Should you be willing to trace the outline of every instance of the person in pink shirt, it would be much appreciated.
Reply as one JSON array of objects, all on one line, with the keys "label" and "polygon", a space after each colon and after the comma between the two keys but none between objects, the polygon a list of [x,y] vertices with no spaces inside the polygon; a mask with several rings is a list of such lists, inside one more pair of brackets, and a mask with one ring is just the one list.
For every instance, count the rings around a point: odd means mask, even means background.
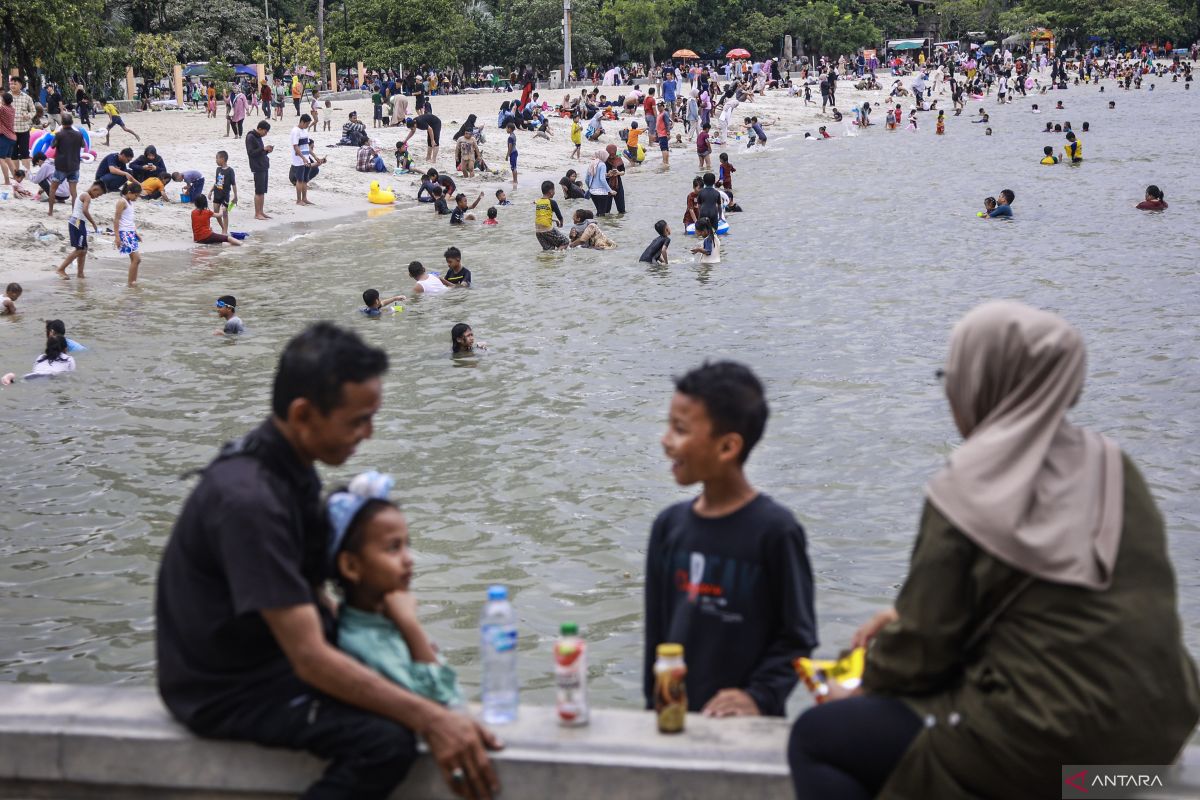
[{"label": "person in pink shirt", "polygon": [[243,134],[243,127],[244,121],[247,115],[248,106],[246,97],[239,87],[234,89],[234,93],[230,118],[234,134],[236,138],[241,138]]},{"label": "person in pink shirt", "polygon": [[13,171],[16,167],[11,157],[16,140],[16,136],[14,128],[15,114],[11,94],[4,92],[0,105],[0,169],[3,173],[3,185],[10,185]]}]

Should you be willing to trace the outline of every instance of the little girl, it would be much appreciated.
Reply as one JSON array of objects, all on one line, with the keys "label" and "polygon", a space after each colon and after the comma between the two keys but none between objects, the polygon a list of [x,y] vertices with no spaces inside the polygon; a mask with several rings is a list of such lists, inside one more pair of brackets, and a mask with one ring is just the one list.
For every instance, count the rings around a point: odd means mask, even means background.
[{"label": "little girl", "polygon": [[919,130],[918,129],[917,111],[914,107],[910,113],[909,121],[908,126],[908,130],[915,131]]},{"label": "little girl", "polygon": [[132,287],[137,280],[140,261],[139,247],[140,237],[136,230],[134,204],[141,192],[141,188],[137,183],[128,182],[121,188],[121,198],[116,201],[113,228],[116,232],[114,239],[114,245],[121,254],[128,255],[130,259],[127,285]]},{"label": "little girl", "polygon": [[450,333],[452,341],[452,355],[474,353],[477,349],[486,350],[488,345],[484,342],[476,342],[472,329],[468,324],[460,322],[454,325]]},{"label": "little girl", "polygon": [[406,521],[400,509],[387,498],[394,481],[391,477],[374,471],[357,475],[347,488],[336,492],[327,500],[327,511],[332,531],[327,552],[331,567],[345,597],[338,614],[337,646],[403,688],[446,706],[459,707],[465,703],[454,670],[441,662],[431,641],[417,619],[417,601],[410,588],[414,564]]},{"label": "little girl", "polygon": [[944,112],[939,110],[936,122],[936,129],[935,131],[936,135],[944,135],[945,125]]}]

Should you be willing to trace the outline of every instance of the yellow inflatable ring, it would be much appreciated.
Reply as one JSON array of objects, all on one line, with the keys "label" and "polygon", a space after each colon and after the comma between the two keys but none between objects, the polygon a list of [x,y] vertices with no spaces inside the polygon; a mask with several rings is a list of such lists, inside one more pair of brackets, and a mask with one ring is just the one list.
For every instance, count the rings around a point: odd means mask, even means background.
[{"label": "yellow inflatable ring", "polygon": [[395,201],[395,192],[391,189],[382,189],[378,181],[372,181],[369,188],[368,199],[370,203],[384,205],[393,204]]}]

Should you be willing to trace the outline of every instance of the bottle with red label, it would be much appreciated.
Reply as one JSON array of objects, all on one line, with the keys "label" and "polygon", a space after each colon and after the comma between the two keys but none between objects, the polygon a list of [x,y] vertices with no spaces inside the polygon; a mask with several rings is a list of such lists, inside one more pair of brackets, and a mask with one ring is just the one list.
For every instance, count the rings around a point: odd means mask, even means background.
[{"label": "bottle with red label", "polygon": [[578,626],[574,623],[569,622],[561,624],[560,637],[556,642],[554,649],[557,696],[556,704],[560,726],[580,726],[588,724],[588,707],[586,689],[587,671],[585,642],[578,635]]}]

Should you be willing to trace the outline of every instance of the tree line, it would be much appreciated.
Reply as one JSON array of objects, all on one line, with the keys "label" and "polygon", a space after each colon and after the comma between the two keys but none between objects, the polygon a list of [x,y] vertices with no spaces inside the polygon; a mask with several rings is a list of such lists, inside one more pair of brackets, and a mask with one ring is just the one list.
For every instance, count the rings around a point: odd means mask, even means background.
[{"label": "tree line", "polygon": [[[317,35],[318,1],[324,10],[325,58],[347,66],[362,60],[368,68],[477,68],[491,64],[513,69],[527,64],[544,71],[562,65],[562,0],[265,0],[225,0],[214,5],[181,0],[0,0],[0,60],[5,71],[17,67],[37,85],[41,76],[60,82],[80,76],[99,86],[118,81],[127,64],[150,80],[165,76],[175,62],[218,61],[223,65],[262,62],[278,69],[304,66],[321,74]],[[793,35],[796,53],[837,56],[929,29],[943,39],[958,39],[975,30],[997,39],[1037,27],[1051,28],[1060,43],[1103,41],[1132,46],[1147,41],[1191,42],[1200,30],[1200,0],[942,0],[910,4],[901,0],[572,0],[574,67],[620,61],[661,61],[679,47],[713,58],[734,47],[745,47],[756,57],[781,56],[784,35]]]}]

